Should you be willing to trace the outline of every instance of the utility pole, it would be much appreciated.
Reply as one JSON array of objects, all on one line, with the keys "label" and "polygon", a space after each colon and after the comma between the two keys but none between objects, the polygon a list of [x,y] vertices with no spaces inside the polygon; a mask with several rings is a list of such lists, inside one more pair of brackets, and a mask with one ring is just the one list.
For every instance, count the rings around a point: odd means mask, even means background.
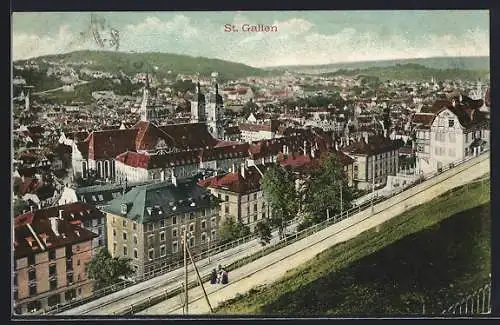
[{"label": "utility pole", "polygon": [[343,186],[342,181],[341,179],[340,186],[340,208],[341,212],[340,215],[342,219],[343,209]]},{"label": "utility pole", "polygon": [[207,303],[209,307],[211,313],[213,313],[213,310],[211,305],[207,294],[204,286],[200,275],[197,267],[194,260],[193,259],[190,251],[187,247],[187,251],[192,264],[196,272],[197,277],[200,285],[202,289]]},{"label": "utility pole", "polygon": [[373,203],[375,192],[374,194],[375,190],[375,156],[373,156],[371,157],[372,161],[372,188],[371,205],[371,212],[373,215],[374,209]]},{"label": "utility pole", "polygon": [[184,255],[184,266],[185,278],[184,289],[185,293],[184,306],[184,314],[188,316],[188,303],[189,305],[188,296],[188,273],[187,254],[187,234],[185,230],[184,232],[183,237],[183,241],[184,251],[183,249]]}]

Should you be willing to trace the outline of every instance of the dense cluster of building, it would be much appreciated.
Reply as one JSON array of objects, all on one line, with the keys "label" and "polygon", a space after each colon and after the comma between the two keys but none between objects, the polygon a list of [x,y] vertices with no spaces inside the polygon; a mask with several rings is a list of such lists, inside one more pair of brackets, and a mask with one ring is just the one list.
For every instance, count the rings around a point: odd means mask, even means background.
[{"label": "dense cluster of building", "polygon": [[[356,98],[350,106],[305,108],[277,113],[260,110],[240,119],[227,118],[225,100],[236,103],[254,100],[259,104],[259,95],[237,83],[219,88],[215,72],[209,82],[197,82],[195,92],[191,94],[189,117],[162,123],[168,117],[160,112],[147,75],[139,106],[130,119],[110,126],[103,119],[91,122],[101,127],[91,126],[79,109],[67,110],[67,115],[43,116],[50,123],[44,126],[29,123],[32,113],[28,95],[23,98],[26,104],[15,108],[16,127],[14,133],[16,156],[13,175],[14,193],[14,296],[16,313],[28,313],[92,295],[92,284],[85,272],[85,265],[100,248],[106,248],[112,256],[129,258],[137,276],[144,276],[181,258],[182,234],[187,234],[187,243],[194,253],[206,250],[219,241],[219,225],[229,217],[249,226],[252,232],[258,221],[268,218],[272,213],[262,191],[260,180],[271,164],[291,167],[301,176],[319,166],[321,157],[328,153],[335,155],[343,166],[349,185],[361,191],[384,186],[401,172],[400,156],[415,158],[412,168],[414,174],[431,172],[488,149],[489,143],[489,93],[481,97],[458,92],[445,93],[441,84],[437,90],[448,95],[427,100],[397,103],[398,91],[390,100]],[[301,88],[286,74],[286,88],[277,93],[298,93]],[[349,80],[335,79],[332,83],[342,86],[342,95],[349,97]],[[438,92],[433,85],[420,86],[425,97]],[[75,129],[57,129],[56,125],[79,124]],[[269,91],[269,96],[278,96],[276,91]]]}]

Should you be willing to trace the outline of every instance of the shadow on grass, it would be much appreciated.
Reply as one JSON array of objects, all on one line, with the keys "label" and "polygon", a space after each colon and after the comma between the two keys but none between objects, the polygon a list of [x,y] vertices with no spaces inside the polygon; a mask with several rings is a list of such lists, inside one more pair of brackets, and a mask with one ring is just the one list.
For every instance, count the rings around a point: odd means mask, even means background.
[{"label": "shadow on grass", "polygon": [[364,316],[421,315],[425,307],[425,314],[440,314],[442,310],[459,300],[462,294],[466,294],[482,286],[488,279],[490,271],[490,207],[489,203],[456,214],[431,227],[406,237],[373,254],[359,260],[338,271],[331,272],[292,292],[288,292],[263,307],[259,313],[268,315],[307,316]]}]

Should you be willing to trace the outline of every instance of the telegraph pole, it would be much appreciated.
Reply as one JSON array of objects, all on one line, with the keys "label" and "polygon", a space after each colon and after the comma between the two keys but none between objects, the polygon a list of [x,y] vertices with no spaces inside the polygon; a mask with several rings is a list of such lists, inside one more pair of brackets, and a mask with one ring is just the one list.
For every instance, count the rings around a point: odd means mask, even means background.
[{"label": "telegraph pole", "polygon": [[372,188],[371,205],[371,212],[373,215],[374,209],[373,204],[375,188],[375,156],[372,156]]},{"label": "telegraph pole", "polygon": [[200,285],[203,291],[207,304],[209,307],[211,313],[213,313],[213,310],[211,305],[207,294],[197,267],[189,249],[187,247],[186,249],[187,251],[191,262],[196,272],[197,277]]},{"label": "telegraph pole", "polygon": [[185,293],[184,306],[184,314],[188,316],[188,303],[189,305],[188,296],[188,272],[187,253],[187,234],[185,230],[183,236],[184,251],[183,249],[184,255],[184,266],[185,278],[184,289]]}]

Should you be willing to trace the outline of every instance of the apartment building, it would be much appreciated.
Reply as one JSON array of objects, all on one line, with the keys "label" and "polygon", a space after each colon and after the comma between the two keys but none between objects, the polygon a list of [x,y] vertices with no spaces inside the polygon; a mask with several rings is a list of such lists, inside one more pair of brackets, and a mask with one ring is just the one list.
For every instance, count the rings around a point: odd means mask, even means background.
[{"label": "apartment building", "polygon": [[173,176],[170,182],[165,182],[139,186],[135,187],[124,195],[112,201],[102,210],[106,213],[108,237],[108,250],[113,257],[131,258],[133,266],[138,276],[148,275],[154,270],[183,258],[182,237],[185,231],[188,235],[188,246],[193,254],[206,250],[209,246],[217,243],[218,239],[219,208],[217,200],[210,192],[199,186],[191,179],[178,180]]},{"label": "apartment building", "polygon": [[385,184],[389,175],[396,175],[399,169],[399,161],[398,148],[402,145],[401,141],[389,139],[380,135],[369,136],[365,134],[363,138],[356,141],[340,149],[345,154],[354,159],[353,168],[353,182],[355,187],[361,190],[370,190],[374,182],[377,188]]},{"label": "apartment building", "polygon": [[423,112],[417,113],[413,118],[412,123],[416,140],[416,168],[421,173],[435,172],[441,168],[462,160],[469,156],[477,155],[489,147],[489,121],[484,113],[480,111],[482,100],[471,100],[470,98],[459,95],[445,100],[438,100],[429,108]]},{"label": "apartment building", "polygon": [[270,209],[268,204],[263,195],[260,182],[264,172],[272,164],[261,164],[247,167],[244,163],[237,167],[233,166],[231,172],[223,175],[218,175],[205,180],[200,181],[198,184],[208,189],[215,196],[220,200],[220,220],[231,218],[244,224],[249,226],[251,231],[254,231],[257,222],[270,216]]},{"label": "apartment building", "polygon": [[72,222],[63,218],[59,213],[49,216],[36,215],[32,213],[26,213],[15,218],[14,233],[13,301],[15,314],[35,313],[75,299],[81,299],[92,295],[93,283],[87,276],[85,266],[92,258],[92,240],[99,235],[81,227],[78,222]]}]

